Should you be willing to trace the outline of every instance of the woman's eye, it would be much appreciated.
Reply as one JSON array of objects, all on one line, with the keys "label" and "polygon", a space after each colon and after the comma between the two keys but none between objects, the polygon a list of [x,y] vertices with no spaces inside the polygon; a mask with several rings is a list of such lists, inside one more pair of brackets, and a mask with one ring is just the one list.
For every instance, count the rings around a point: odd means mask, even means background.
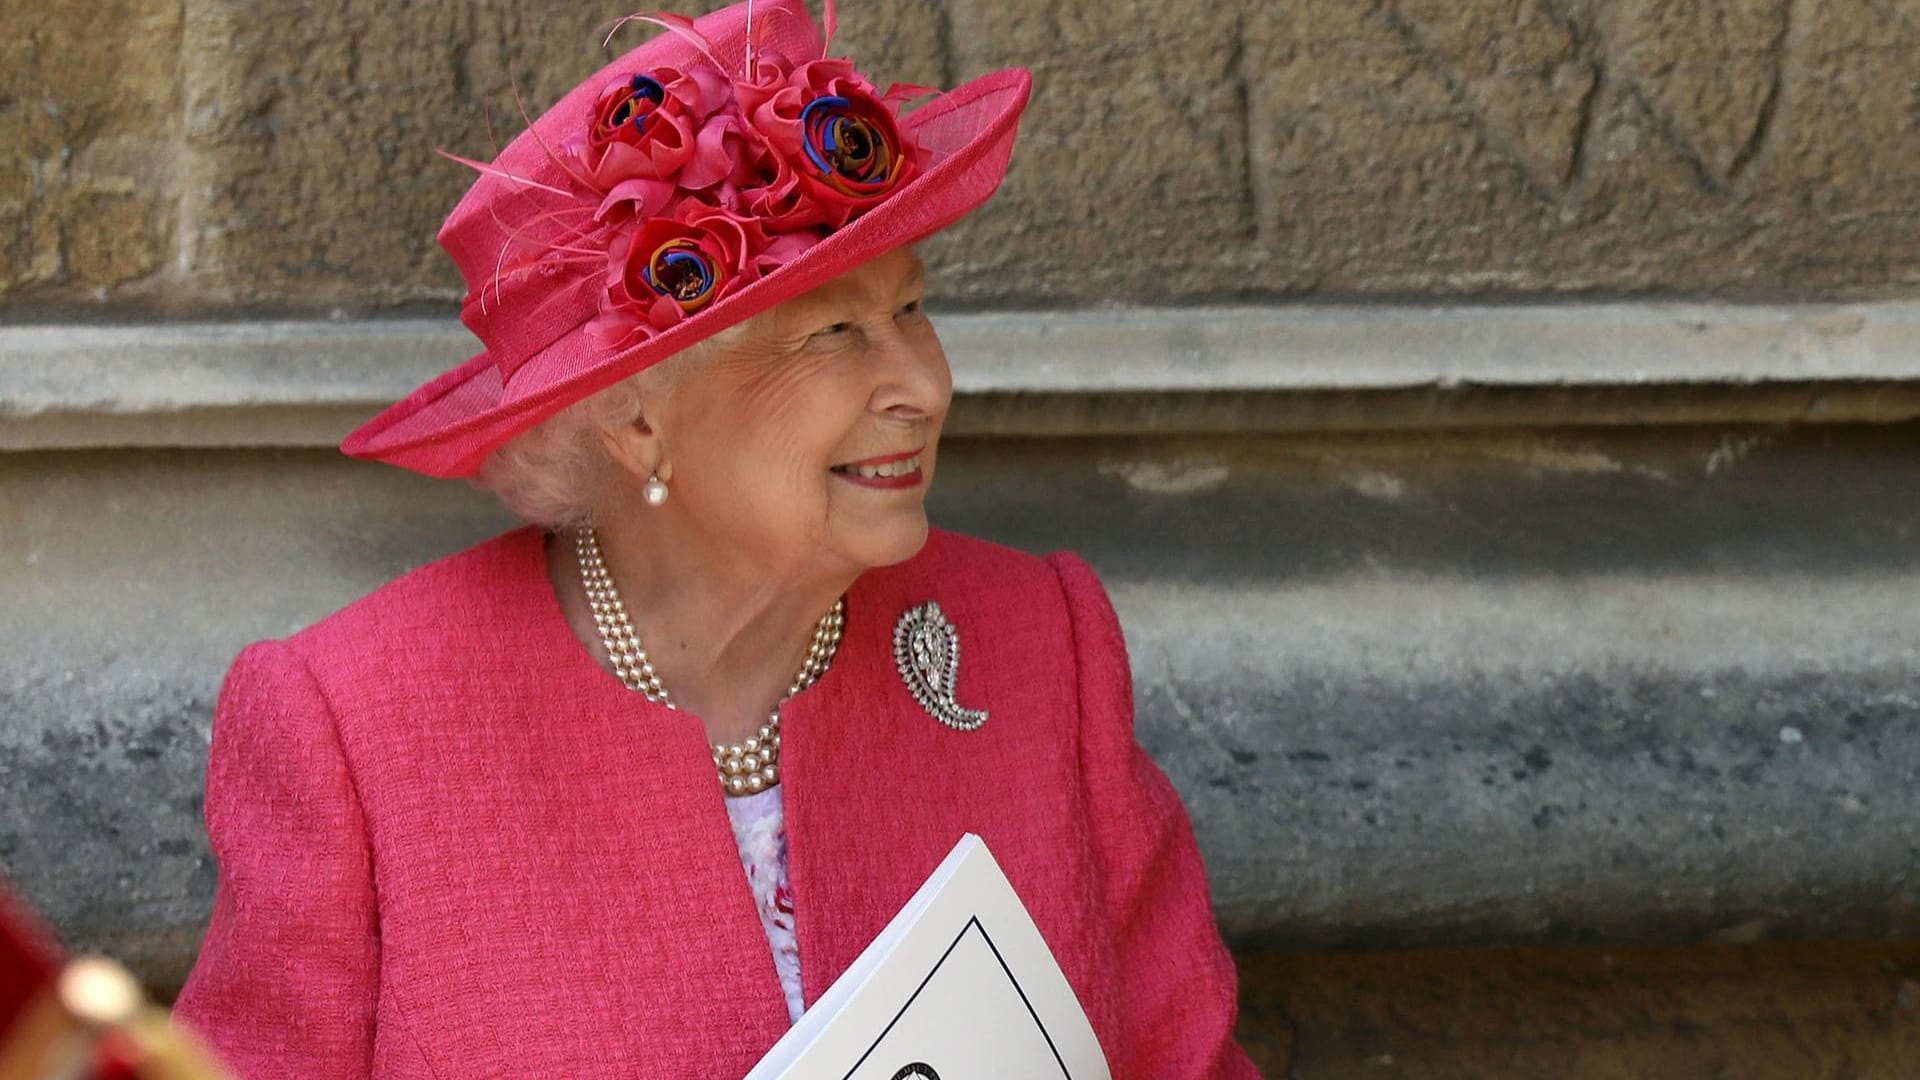
[{"label": "woman's eye", "polygon": [[811,336],[817,339],[846,332],[851,329],[851,324],[847,322],[838,322],[822,328],[814,332]]},{"label": "woman's eye", "polygon": [[902,306],[899,310],[897,315],[904,316],[912,316],[920,313],[922,309],[922,301],[917,299]]}]

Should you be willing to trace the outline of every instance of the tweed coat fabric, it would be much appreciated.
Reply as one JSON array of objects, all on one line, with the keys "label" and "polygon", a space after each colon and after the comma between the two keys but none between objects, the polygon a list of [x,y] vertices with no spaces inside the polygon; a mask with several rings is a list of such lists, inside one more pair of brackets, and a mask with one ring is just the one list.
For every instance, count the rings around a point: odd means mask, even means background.
[{"label": "tweed coat fabric", "polygon": [[[245,1077],[740,1077],[785,1030],[789,1019],[697,718],[652,704],[599,668],[569,630],[547,579],[543,534],[524,528],[413,572],[291,638],[252,645],[235,661],[219,700],[207,780],[207,824],[221,872],[211,926],[176,1011]],[[1094,573],[1072,554],[1041,559],[938,531],[912,561],[862,575],[847,596],[845,639],[829,672],[783,708],[783,784],[804,995],[811,1004],[882,928],[965,831],[982,835],[1029,908],[1082,1001],[1118,1078],[1244,1078],[1258,1074],[1233,1041],[1235,971],[1218,936],[1191,827],[1174,791],[1133,739],[1130,681],[1119,624]],[[936,599],[961,635],[958,700],[993,715],[977,732],[952,731],[926,715],[894,670],[890,635],[900,613]]]}]

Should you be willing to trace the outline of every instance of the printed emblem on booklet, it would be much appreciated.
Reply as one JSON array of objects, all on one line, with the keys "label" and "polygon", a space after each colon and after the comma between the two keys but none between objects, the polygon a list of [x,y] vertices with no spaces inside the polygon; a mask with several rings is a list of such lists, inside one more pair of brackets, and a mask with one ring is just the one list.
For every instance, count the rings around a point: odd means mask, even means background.
[{"label": "printed emblem on booklet", "polygon": [[975,1078],[1110,1080],[1110,1071],[1088,1019],[1028,912],[979,837],[967,834],[876,939],[751,1072],[746,1080],[968,1080]]}]

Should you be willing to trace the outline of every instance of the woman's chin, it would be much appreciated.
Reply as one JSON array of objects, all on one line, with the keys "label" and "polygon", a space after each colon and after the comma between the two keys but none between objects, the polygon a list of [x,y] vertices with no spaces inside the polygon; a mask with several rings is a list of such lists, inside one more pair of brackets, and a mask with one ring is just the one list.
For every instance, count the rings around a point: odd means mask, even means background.
[{"label": "woman's chin", "polygon": [[929,525],[923,509],[910,514],[888,515],[894,519],[861,529],[850,553],[855,563],[868,568],[891,566],[911,559],[924,547],[929,534]]}]

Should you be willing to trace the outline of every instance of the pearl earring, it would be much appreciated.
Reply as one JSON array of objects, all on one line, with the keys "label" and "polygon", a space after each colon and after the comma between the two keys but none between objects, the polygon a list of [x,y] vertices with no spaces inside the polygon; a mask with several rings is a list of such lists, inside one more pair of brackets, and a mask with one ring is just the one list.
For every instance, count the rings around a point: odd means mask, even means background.
[{"label": "pearl earring", "polygon": [[655,475],[650,475],[642,490],[643,499],[649,506],[656,507],[662,506],[668,499],[669,491],[668,486]]}]

